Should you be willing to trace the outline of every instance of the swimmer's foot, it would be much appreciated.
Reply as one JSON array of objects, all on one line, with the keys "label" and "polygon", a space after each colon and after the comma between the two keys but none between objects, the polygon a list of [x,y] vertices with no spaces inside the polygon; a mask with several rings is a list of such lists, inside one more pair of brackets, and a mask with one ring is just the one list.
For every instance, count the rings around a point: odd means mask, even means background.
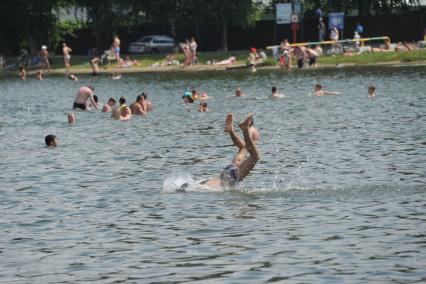
[{"label": "swimmer's foot", "polygon": [[252,119],[253,114],[251,113],[250,113],[243,122],[240,123],[239,126],[241,129],[248,129],[250,125],[250,122]]},{"label": "swimmer's foot", "polygon": [[228,113],[228,115],[226,116],[224,132],[229,133],[232,131],[233,118],[233,114],[232,113]]}]

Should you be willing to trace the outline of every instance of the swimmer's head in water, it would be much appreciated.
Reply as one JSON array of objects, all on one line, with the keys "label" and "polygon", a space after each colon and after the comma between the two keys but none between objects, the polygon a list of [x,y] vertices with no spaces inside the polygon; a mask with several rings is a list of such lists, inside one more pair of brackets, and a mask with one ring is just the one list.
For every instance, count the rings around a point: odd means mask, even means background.
[{"label": "swimmer's head in water", "polygon": [[224,185],[227,186],[234,186],[238,183],[239,177],[239,170],[237,166],[233,164],[232,164],[223,169],[222,171],[219,177],[219,178]]},{"label": "swimmer's head in water", "polygon": [[323,86],[319,84],[316,84],[315,86],[315,90],[321,90]]},{"label": "swimmer's head in water", "polygon": [[192,103],[194,102],[194,98],[192,97],[192,93],[187,91],[185,92],[184,93],[182,97],[185,101],[185,102]]},{"label": "swimmer's head in water", "polygon": [[120,105],[124,105],[126,103],[126,99],[124,97],[120,97],[119,102]]},{"label": "swimmer's head in water", "polygon": [[76,120],[76,117],[74,113],[68,113],[68,123],[70,124],[74,124]]},{"label": "swimmer's head in water", "polygon": [[123,116],[127,116],[127,115],[131,114],[131,110],[130,109],[127,105],[124,105],[120,108]]},{"label": "swimmer's head in water", "polygon": [[56,136],[54,135],[47,135],[45,138],[45,142],[48,147],[57,147],[58,145],[58,140]]},{"label": "swimmer's head in water", "polygon": [[143,91],[141,94],[144,98],[145,99],[147,99],[147,93],[146,95]]},{"label": "swimmer's head in water", "polygon": [[111,106],[115,105],[117,101],[116,100],[116,99],[111,97],[110,99],[109,97],[108,104]]},{"label": "swimmer's head in water", "polygon": [[136,99],[136,102],[139,102],[144,100],[144,97],[142,95],[138,95]]},{"label": "swimmer's head in water", "polygon": [[274,85],[271,89],[271,90],[274,94],[277,90],[277,89]]}]

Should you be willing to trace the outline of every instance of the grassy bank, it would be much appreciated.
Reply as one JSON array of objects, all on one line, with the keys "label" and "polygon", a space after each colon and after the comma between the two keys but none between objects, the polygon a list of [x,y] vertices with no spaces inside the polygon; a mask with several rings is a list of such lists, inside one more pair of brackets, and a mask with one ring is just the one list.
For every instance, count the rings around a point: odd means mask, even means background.
[{"label": "grassy bank", "polygon": [[[101,66],[101,70],[108,73],[117,72],[171,71],[186,70],[200,71],[207,70],[219,70],[224,69],[228,66],[220,66],[208,65],[207,62],[213,60],[221,61],[235,55],[238,65],[244,65],[247,59],[248,51],[230,51],[228,52],[200,52],[198,55],[198,63],[196,66],[183,69],[181,66],[159,67],[150,67],[156,63],[160,63],[165,59],[165,54],[148,54],[131,56],[131,58],[139,61],[139,65],[127,68],[118,68],[114,62],[110,65],[106,64]],[[320,66],[351,65],[363,66],[364,65],[393,64],[408,63],[426,63],[426,50],[418,50],[407,52],[383,52],[367,53],[350,56],[336,55],[338,56],[323,56],[319,57],[318,62]],[[91,73],[89,62],[88,56],[72,56],[71,60],[73,73]],[[64,68],[62,56],[53,57],[54,63],[51,67],[55,73],[64,73]],[[268,59],[265,66],[275,66],[276,62],[272,59]],[[17,73],[17,68],[10,68],[3,73]],[[176,59],[182,63],[184,59],[184,54],[179,54]],[[16,58],[8,58],[8,63],[16,62]],[[38,69],[38,66],[29,68],[30,73]]]}]

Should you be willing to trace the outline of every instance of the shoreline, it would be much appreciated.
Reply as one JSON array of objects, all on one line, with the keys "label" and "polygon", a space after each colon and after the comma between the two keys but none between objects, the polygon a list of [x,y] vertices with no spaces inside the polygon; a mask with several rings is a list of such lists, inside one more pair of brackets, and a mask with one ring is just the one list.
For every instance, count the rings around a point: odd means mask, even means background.
[{"label": "shoreline", "polygon": [[[100,67],[99,75],[124,74],[162,73],[169,73],[184,72],[182,73],[229,71],[244,70],[249,71],[250,67],[244,64],[226,65],[214,65],[201,64],[190,67],[176,66],[150,67],[129,67],[125,68],[117,67]],[[312,71],[316,70],[327,69],[355,68],[372,67],[399,67],[422,66],[426,66],[426,60],[421,60],[417,61],[392,61],[366,64],[354,63],[323,64],[313,68],[304,68],[300,69],[294,66],[291,70],[298,70],[303,71],[308,70]],[[71,68],[71,73],[77,75],[83,75],[92,74],[92,70],[88,68],[75,67],[77,68]],[[18,70],[12,69],[14,70],[0,70],[0,77],[17,76]],[[258,66],[256,70],[277,70],[287,72],[292,72],[287,70],[283,70],[277,65],[273,65],[271,66]],[[49,71],[45,71],[45,74],[56,75],[66,75],[65,68],[60,68]],[[28,75],[35,75],[39,69],[34,69],[32,68],[26,71]]]}]

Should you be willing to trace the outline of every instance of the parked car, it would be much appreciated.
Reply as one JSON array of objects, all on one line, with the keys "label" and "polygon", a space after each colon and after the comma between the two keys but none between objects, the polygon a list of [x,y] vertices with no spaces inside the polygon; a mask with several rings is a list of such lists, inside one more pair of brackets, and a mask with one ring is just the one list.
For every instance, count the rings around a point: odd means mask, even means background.
[{"label": "parked car", "polygon": [[129,49],[129,53],[164,53],[171,52],[177,49],[173,38],[168,36],[156,35],[150,36],[145,36],[139,39],[138,41],[130,43]]}]

